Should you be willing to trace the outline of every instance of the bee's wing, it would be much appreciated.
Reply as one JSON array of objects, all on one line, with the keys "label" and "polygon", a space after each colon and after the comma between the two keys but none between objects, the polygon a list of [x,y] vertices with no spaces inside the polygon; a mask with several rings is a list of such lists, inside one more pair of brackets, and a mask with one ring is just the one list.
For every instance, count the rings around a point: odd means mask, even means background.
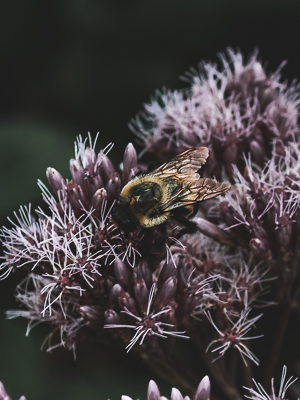
[{"label": "bee's wing", "polygon": [[208,178],[201,178],[187,185],[183,185],[179,183],[177,190],[173,190],[173,195],[169,197],[165,203],[161,205],[161,212],[167,212],[173,209],[184,206],[192,205],[198,202],[212,198],[217,196],[227,191],[232,186],[228,183],[224,182],[219,182],[215,180]]},{"label": "bee's wing", "polygon": [[189,172],[197,172],[206,161],[209,155],[209,151],[208,151],[207,147],[198,147],[196,148],[192,148],[185,151],[174,158],[170,161],[162,165],[157,169],[150,174],[154,175],[158,175],[162,174],[166,175],[179,174]]},{"label": "bee's wing", "polygon": [[163,165],[150,174],[161,178],[168,189],[168,195],[166,200],[160,207],[160,212],[164,213],[179,207],[191,205],[204,200],[215,197],[229,189],[231,185],[227,183],[222,183],[212,179],[206,178],[201,178],[197,172],[206,161],[209,154],[207,147],[198,147],[187,150]]},{"label": "bee's wing", "polygon": [[[231,184],[226,182],[219,182],[213,179],[207,178],[201,178],[191,187],[191,191],[195,197],[195,201],[197,202],[209,199],[217,196],[225,192],[231,188]],[[197,196],[196,198],[196,194],[197,192]]]},{"label": "bee's wing", "polygon": [[168,189],[168,195],[164,203],[160,207],[160,212],[164,213],[179,207],[191,205],[203,200],[209,199],[227,191],[230,187],[230,184],[216,181],[213,179],[205,178],[201,178],[197,172],[206,161],[209,154],[207,147],[198,147],[189,149],[180,154],[154,171],[150,174],[161,178]]}]

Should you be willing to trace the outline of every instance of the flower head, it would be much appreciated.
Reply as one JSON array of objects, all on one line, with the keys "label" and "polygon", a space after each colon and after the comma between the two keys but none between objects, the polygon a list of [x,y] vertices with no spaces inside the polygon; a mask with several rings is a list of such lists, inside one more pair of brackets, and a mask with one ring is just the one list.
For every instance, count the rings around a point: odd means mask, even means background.
[{"label": "flower head", "polygon": [[280,386],[278,393],[278,395],[275,394],[274,379],[275,378],[272,378],[271,383],[271,395],[268,394],[265,390],[260,383],[258,383],[253,379],[254,385],[255,383],[256,390],[251,388],[244,387],[245,389],[249,391],[249,395],[245,396],[247,398],[254,400],[285,400],[286,398],[286,393],[288,389],[298,378],[296,378],[290,377],[285,383],[287,368],[285,365],[283,368],[281,379]]},{"label": "flower head", "polygon": [[[104,328],[130,328],[136,331],[135,335],[131,339],[129,343],[126,347],[128,353],[137,342],[142,345],[146,337],[156,336],[157,337],[165,338],[169,335],[188,339],[189,337],[184,335],[185,332],[176,332],[171,329],[175,326],[171,323],[174,310],[169,306],[165,307],[161,310],[155,313],[150,311],[155,293],[156,288],[154,283],[150,290],[147,308],[142,317],[136,315],[125,307],[120,312],[131,318],[134,323],[130,325],[118,324],[108,324],[104,325]],[[111,314],[110,310],[106,313]]]},{"label": "flower head", "polygon": [[216,346],[210,351],[214,352],[218,351],[220,355],[217,359],[223,356],[226,351],[231,347],[238,349],[239,352],[246,366],[247,364],[245,357],[249,358],[257,365],[259,364],[259,360],[257,358],[243,342],[244,341],[257,338],[264,336],[262,335],[250,337],[245,337],[257,320],[262,316],[262,314],[255,317],[251,319],[248,319],[248,315],[252,309],[246,307],[240,314],[240,316],[234,321],[230,315],[224,309],[224,313],[229,323],[227,328],[222,331],[218,328],[212,319],[211,315],[208,310],[208,312],[206,312],[206,316],[211,323],[219,334],[219,338],[212,341],[207,348],[207,351],[216,344],[220,343],[221,344]]},{"label": "flower head", "polygon": [[291,262],[299,250],[299,239],[298,225],[300,198],[300,155],[299,144],[291,143],[285,147],[281,156],[274,152],[272,157],[263,169],[261,170],[252,165],[250,160],[245,160],[246,166],[243,174],[234,166],[235,189],[226,195],[219,203],[213,205],[213,215],[219,215],[227,234],[233,243],[237,243],[243,247],[249,246],[257,258],[268,262],[273,266],[281,260],[285,263]]},{"label": "flower head", "polygon": [[[59,329],[61,336],[61,345],[74,349],[77,342],[89,335],[98,336],[103,335],[104,313],[111,308],[116,292],[117,284],[125,294],[119,304],[132,312],[130,305],[133,301],[127,290],[141,290],[142,285],[147,281],[149,291],[152,284],[152,277],[142,265],[150,253],[154,270],[165,257],[166,250],[163,245],[160,252],[156,251],[156,259],[152,254],[157,234],[153,228],[146,233],[138,229],[124,236],[111,220],[111,208],[121,189],[121,179],[107,156],[110,146],[96,154],[90,136],[88,142],[79,137],[75,146],[75,158],[70,161],[72,180],[65,180],[57,171],[48,168],[47,177],[54,193],[54,197],[43,183],[39,182],[44,201],[48,207],[48,213],[40,208],[36,210],[37,217],[33,218],[30,207],[21,207],[19,215],[15,213],[16,221],[11,228],[4,227],[0,234],[4,251],[3,261],[0,267],[3,279],[11,272],[21,268],[29,272],[28,276],[18,289],[16,298],[26,309],[9,312],[8,317],[22,316],[30,320],[29,329],[42,321],[49,323],[55,330]],[[132,178],[138,169],[136,152],[130,143],[125,152],[123,164],[123,175],[125,181]],[[135,307],[139,307],[144,300],[139,298]]]},{"label": "flower head", "polygon": [[221,55],[222,68],[218,69],[215,64],[207,63],[200,64],[200,72],[194,71],[187,74],[190,87],[184,91],[168,91],[162,94],[158,93],[157,98],[150,103],[145,105],[143,110],[131,124],[131,128],[144,142],[146,151],[154,152],[165,162],[184,149],[201,145],[209,146],[211,153],[205,169],[210,175],[215,175],[218,179],[224,169],[229,178],[232,174],[232,164],[237,165],[241,171],[244,166],[243,153],[250,153],[253,161],[262,166],[271,153],[273,142],[285,144],[298,136],[297,120],[298,114],[298,87],[293,83],[290,87],[285,83],[280,82],[280,68],[274,74],[268,75],[265,71],[255,52],[247,63],[243,62],[242,53],[227,49],[227,56]]}]

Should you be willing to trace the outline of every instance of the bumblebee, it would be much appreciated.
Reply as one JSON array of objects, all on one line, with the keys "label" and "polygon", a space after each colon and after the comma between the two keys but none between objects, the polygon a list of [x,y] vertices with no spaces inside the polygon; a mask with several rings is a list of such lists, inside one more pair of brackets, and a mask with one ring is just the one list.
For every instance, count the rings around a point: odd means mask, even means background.
[{"label": "bumblebee", "polygon": [[205,147],[190,148],[150,173],[143,172],[125,185],[121,192],[118,200],[115,204],[112,210],[112,219],[119,228],[126,232],[130,232],[139,227],[148,228],[161,225],[168,221],[170,217],[175,219],[184,225],[190,227],[194,224],[190,221],[186,220],[186,216],[192,213],[195,205],[199,202],[215,197],[229,189],[231,185],[207,178],[201,178],[198,172],[201,167],[206,161],[209,155],[209,150]]}]

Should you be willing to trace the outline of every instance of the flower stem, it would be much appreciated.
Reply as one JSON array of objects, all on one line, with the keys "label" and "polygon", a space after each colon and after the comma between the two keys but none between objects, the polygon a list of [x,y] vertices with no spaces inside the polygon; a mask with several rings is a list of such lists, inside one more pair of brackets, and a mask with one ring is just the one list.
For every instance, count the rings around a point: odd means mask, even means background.
[{"label": "flower stem", "polygon": [[265,374],[263,384],[263,388],[267,388],[274,374],[279,355],[284,337],[290,314],[291,310],[290,304],[287,301],[282,307],[280,314],[277,330],[274,336],[274,341],[270,353],[268,360],[268,364],[265,370]]},{"label": "flower stem", "polygon": [[185,320],[185,324],[189,335],[197,348],[200,355],[202,359],[205,363],[210,373],[210,376],[218,383],[219,387],[227,397],[231,400],[241,400],[242,398],[230,375],[230,373],[224,365],[223,360],[219,360],[215,362],[212,362],[212,358],[210,354],[207,353],[204,344],[208,342],[202,339],[192,325]]},{"label": "flower stem", "polygon": [[160,352],[151,352],[151,354],[147,354],[139,350],[142,359],[149,368],[153,371],[161,378],[173,386],[181,388],[187,390],[189,395],[194,395],[196,389],[199,382],[188,370],[183,367],[177,359],[173,356],[169,358],[164,357]]},{"label": "flower stem", "polygon": [[242,369],[245,381],[245,386],[249,387],[247,388],[252,388],[253,384],[252,378],[253,376],[252,370],[252,366],[250,362],[245,365],[244,361],[242,364]]},{"label": "flower stem", "polygon": [[215,380],[218,384],[220,388],[226,395],[230,400],[241,400],[242,398],[239,392],[228,375],[224,370],[224,369],[220,367],[218,361],[212,363],[211,357],[205,352],[206,353],[202,353],[202,358],[206,364],[206,365],[209,370],[211,375]]}]

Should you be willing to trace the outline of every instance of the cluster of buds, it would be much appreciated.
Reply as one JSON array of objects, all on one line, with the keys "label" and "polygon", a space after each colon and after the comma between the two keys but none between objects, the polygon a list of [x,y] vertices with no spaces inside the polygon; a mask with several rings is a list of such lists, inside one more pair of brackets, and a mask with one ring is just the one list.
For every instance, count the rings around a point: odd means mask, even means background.
[{"label": "cluster of buds", "polygon": [[[2,228],[1,235],[4,251],[4,261],[1,265],[2,279],[20,268],[28,270],[28,278],[18,287],[17,298],[27,309],[7,313],[9,317],[22,316],[30,319],[31,324],[42,320],[61,330],[61,344],[73,349],[78,341],[91,333],[99,335],[103,334],[104,315],[118,297],[123,300],[122,306],[130,308],[130,297],[126,291],[129,277],[135,267],[139,271],[139,264],[151,254],[156,232],[147,235],[138,230],[125,237],[111,221],[110,210],[121,189],[121,179],[106,154],[107,150],[101,150],[97,156],[90,140],[89,146],[79,138],[75,146],[76,158],[70,161],[70,168],[73,179],[67,182],[54,168],[48,168],[47,176],[54,193],[54,197],[40,181],[44,200],[49,207],[50,215],[39,208],[37,212],[37,220],[32,216],[30,208],[21,208],[19,215],[15,214],[17,221],[12,228]],[[123,178],[126,183],[138,169],[136,153],[131,143],[125,151],[123,166]],[[165,247],[161,254],[155,254],[158,260],[164,257]],[[117,296],[119,282],[124,286]],[[153,269],[157,268],[153,257]]]},{"label": "cluster of buds", "polygon": [[290,261],[294,256],[299,254],[300,248],[299,238],[300,234],[299,226],[300,206],[300,150],[298,144],[291,143],[285,147],[281,156],[275,154],[261,172],[254,169],[249,161],[242,175],[235,167],[235,185],[236,189],[219,204],[220,216],[228,227],[232,227],[228,232],[233,235],[236,243],[247,241],[253,251],[260,258],[270,260],[274,263],[283,260]]},{"label": "cluster of buds", "polygon": [[[248,331],[261,315],[260,314],[249,320],[248,315],[251,310],[250,305],[255,307],[255,303],[262,294],[261,283],[266,272],[251,262],[247,265],[243,260],[241,254],[226,256],[226,247],[219,245],[202,235],[197,235],[191,239],[186,234],[182,239],[181,245],[172,246],[172,259],[165,261],[161,268],[152,275],[146,263],[139,264],[133,271],[133,276],[125,269],[125,265],[119,263],[119,269],[124,271],[122,275],[122,283],[118,283],[112,293],[112,303],[113,309],[107,311],[105,328],[114,328],[114,333],[128,342],[127,352],[137,343],[143,345],[146,337],[161,337],[165,338],[169,335],[184,338],[199,336],[205,339],[204,343],[214,352],[219,350],[219,357],[223,355],[227,349],[232,347],[238,349],[246,364],[245,356],[258,363],[257,358],[243,344],[246,326]],[[224,347],[220,348],[211,346],[217,342],[222,342]],[[173,331],[174,327],[183,327],[183,331]],[[158,345],[156,341],[152,342],[156,351]],[[129,333],[127,328],[132,329],[137,333]],[[135,293],[132,298],[129,293]],[[144,351],[148,349],[145,343]],[[127,302],[125,306],[124,297]]]},{"label": "cluster of buds", "polygon": [[[274,384],[274,378],[272,378],[271,383],[271,395],[268,394],[261,384],[253,380],[256,389],[244,387],[249,393],[249,395],[244,395],[244,397],[252,400],[287,400],[286,394],[287,390],[291,387],[292,384],[296,382],[298,378],[291,377],[286,381],[287,366],[284,366],[283,368],[279,390],[277,396],[276,394]],[[207,375],[200,382],[193,398],[193,400],[210,400],[210,381]],[[169,400],[161,395],[158,387],[156,383],[151,380],[148,386],[147,399],[152,400]],[[184,399],[179,390],[173,387],[171,394],[170,400],[190,400],[190,397],[186,396]],[[129,396],[122,396],[122,400],[132,400]]]},{"label": "cluster of buds", "polygon": [[[210,382],[208,376],[205,376],[200,382],[193,398],[193,400],[210,400]],[[160,395],[159,389],[156,383],[152,380],[149,382],[147,394],[147,399],[152,400],[168,400],[166,397]],[[180,392],[177,388],[172,388],[171,396],[169,400],[191,400],[189,396],[183,397]],[[122,400],[132,400],[129,396],[122,396]]]},{"label": "cluster of buds", "polygon": [[[208,376],[205,376],[200,382],[193,398],[193,400],[210,400],[210,382]],[[147,399],[152,400],[168,400],[164,397],[160,396],[160,392],[158,387],[156,383],[152,380],[149,382],[147,394]],[[183,400],[183,396],[182,396],[180,392],[177,388],[173,388],[171,394],[170,400]],[[11,400],[4,388],[3,384],[0,381],[0,400]],[[123,395],[121,400],[132,400],[129,396]],[[184,400],[190,400],[190,397],[186,396]],[[19,400],[26,400],[23,395]]]},{"label": "cluster of buds", "polygon": [[[248,389],[250,396],[245,394],[245,398],[253,400],[286,400],[286,393],[289,388],[298,378],[291,377],[285,382],[287,369],[284,365],[278,395],[275,394],[274,381],[274,377],[271,382],[271,397],[262,386],[254,380],[253,381],[257,390],[245,387],[246,391]],[[210,400],[210,395],[211,387],[209,377],[205,376],[200,382],[194,395],[192,400]],[[156,383],[151,379],[148,385],[147,396],[147,400],[168,400],[167,398],[160,395],[160,391]],[[169,400],[191,400],[189,396],[183,397],[180,391],[176,388],[172,388],[171,395]],[[4,388],[3,384],[0,381],[0,400],[11,400]],[[132,400],[132,398],[124,394],[120,400]],[[23,395],[19,400],[26,400]]]},{"label": "cluster of buds", "polygon": [[187,148],[203,145],[208,147],[210,151],[210,156],[205,167],[206,173],[219,179],[224,171],[229,178],[232,174],[232,164],[237,165],[241,171],[244,166],[244,159],[243,154],[250,154],[253,161],[262,167],[271,154],[273,141],[285,144],[289,141],[298,139],[299,132],[297,127],[298,109],[298,88],[294,83],[290,86],[285,83],[280,82],[280,71],[282,66],[273,74],[268,76],[257,58],[257,51],[245,65],[241,53],[228,49],[228,58],[221,54],[222,68],[218,69],[215,64],[207,63],[201,64],[199,73],[195,71],[190,72],[187,79],[192,86],[183,91],[168,92],[160,94],[150,103],[145,105],[143,110],[131,124],[132,130],[143,140],[146,151],[154,152],[161,160],[166,161]]},{"label": "cluster of buds", "polygon": [[258,360],[252,352],[242,343],[251,337],[245,336],[262,315],[255,312],[255,316],[250,319],[248,314],[259,305],[269,305],[262,297],[266,288],[263,284],[268,268],[262,268],[258,263],[254,263],[251,257],[247,262],[241,252],[229,254],[228,247],[216,244],[217,243],[203,235],[199,234],[191,238],[185,236],[182,241],[186,248],[179,257],[177,268],[179,279],[176,299],[178,303],[178,317],[182,322],[188,334],[193,338],[199,334],[207,345],[206,351],[210,349],[213,353],[218,352],[215,360],[221,357],[230,347],[238,350],[247,366],[246,356],[258,365]]},{"label": "cluster of buds", "polygon": [[[209,223],[203,225],[202,231],[218,240],[237,245],[242,248],[251,249],[256,261],[261,260],[265,265],[269,265],[280,279],[281,285],[287,281],[293,282],[293,300],[298,298],[298,276],[297,267],[300,251],[300,206],[300,149],[298,144],[292,142],[283,148],[280,156],[274,151],[273,155],[269,161],[262,170],[254,166],[249,159],[245,159],[246,167],[243,174],[234,166],[234,174],[235,186],[223,199],[213,204],[211,209],[207,209],[207,217],[219,222],[218,228]],[[221,224],[224,229],[219,229]],[[295,307],[299,302],[294,302]],[[215,234],[218,229],[218,236]]]}]

